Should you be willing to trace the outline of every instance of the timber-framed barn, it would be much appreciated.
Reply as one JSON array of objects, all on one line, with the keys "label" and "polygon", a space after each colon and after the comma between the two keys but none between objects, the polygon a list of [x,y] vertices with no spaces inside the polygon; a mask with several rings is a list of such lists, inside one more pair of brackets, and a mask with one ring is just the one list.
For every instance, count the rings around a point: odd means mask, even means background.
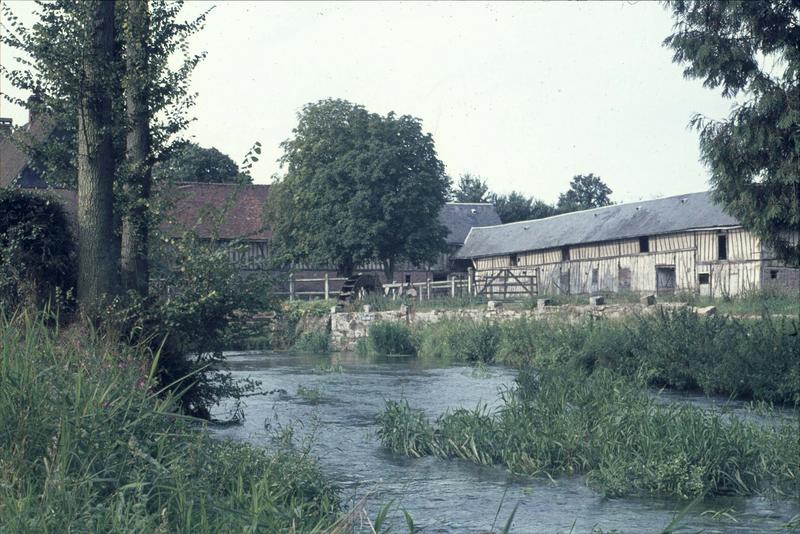
[{"label": "timber-framed barn", "polygon": [[737,296],[749,291],[774,288],[796,292],[800,286],[800,270],[787,267],[755,236],[713,201],[710,193],[703,192],[639,202],[615,205],[541,219],[472,229],[457,257],[471,262],[477,278],[490,279],[502,272],[518,278],[535,280],[538,294],[576,294],[602,292],[691,293],[716,297]]}]

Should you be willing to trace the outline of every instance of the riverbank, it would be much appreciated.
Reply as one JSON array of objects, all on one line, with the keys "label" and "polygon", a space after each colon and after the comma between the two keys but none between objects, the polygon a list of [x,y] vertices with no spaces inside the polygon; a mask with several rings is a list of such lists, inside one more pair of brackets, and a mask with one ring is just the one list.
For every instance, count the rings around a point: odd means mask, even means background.
[{"label": "riverbank", "polygon": [[198,421],[186,418],[178,412],[173,398],[162,398],[154,388],[152,357],[140,350],[125,348],[98,337],[91,331],[74,327],[66,331],[45,324],[42,317],[17,316],[10,318],[0,315],[0,525],[11,532],[93,531],[98,532],[222,532],[256,530],[275,532],[314,532],[329,527],[339,518],[341,510],[338,489],[324,477],[307,455],[277,446],[269,450],[211,438]]}]

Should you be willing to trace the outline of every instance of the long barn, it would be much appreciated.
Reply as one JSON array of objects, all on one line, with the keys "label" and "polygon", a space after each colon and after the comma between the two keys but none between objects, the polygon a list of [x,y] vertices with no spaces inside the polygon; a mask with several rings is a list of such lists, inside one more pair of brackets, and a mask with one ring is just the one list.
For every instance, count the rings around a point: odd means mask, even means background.
[{"label": "long barn", "polygon": [[471,261],[477,277],[487,279],[501,275],[534,280],[538,294],[574,294],[604,292],[693,293],[718,297],[739,295],[748,291],[771,288],[797,291],[800,286],[800,270],[786,267],[755,235],[746,230],[705,192],[640,202],[615,205],[541,219],[472,229],[458,254],[459,258]]}]

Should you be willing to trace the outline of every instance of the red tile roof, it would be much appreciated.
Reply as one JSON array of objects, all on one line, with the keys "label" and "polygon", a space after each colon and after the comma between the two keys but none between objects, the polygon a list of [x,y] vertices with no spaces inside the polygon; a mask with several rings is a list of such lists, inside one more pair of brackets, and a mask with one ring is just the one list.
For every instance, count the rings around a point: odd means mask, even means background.
[{"label": "red tile roof", "polygon": [[[220,239],[245,238],[251,240],[270,240],[271,232],[264,221],[264,210],[268,195],[269,185],[250,185],[182,182],[172,185],[167,191],[171,205],[168,209],[166,220],[162,227],[167,232],[176,236],[186,230],[194,229],[200,237],[209,238],[215,235]],[[218,218],[221,210],[226,210],[220,224]]]}]

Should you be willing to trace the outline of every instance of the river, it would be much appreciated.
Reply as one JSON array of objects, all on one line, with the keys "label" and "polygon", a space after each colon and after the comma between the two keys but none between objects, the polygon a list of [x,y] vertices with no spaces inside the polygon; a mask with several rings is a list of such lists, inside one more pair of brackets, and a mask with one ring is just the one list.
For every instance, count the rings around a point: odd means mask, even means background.
[{"label": "river", "polygon": [[[514,370],[496,366],[479,369],[466,366],[438,365],[408,357],[367,358],[348,353],[323,356],[282,353],[229,353],[228,366],[236,378],[250,377],[261,381],[264,389],[285,391],[247,399],[244,424],[212,429],[219,436],[267,447],[274,447],[274,436],[282,429],[293,428],[296,443],[309,442],[322,470],[342,488],[342,497],[350,503],[369,492],[369,516],[374,517],[380,505],[394,499],[396,506],[392,516],[398,533],[406,530],[399,508],[406,509],[423,532],[477,532],[500,531],[516,505],[512,532],[528,533],[591,532],[593,528],[630,533],[660,532],[687,503],[652,499],[606,499],[592,492],[581,477],[536,478],[511,476],[501,467],[480,466],[464,461],[428,457],[417,459],[396,456],[382,448],[377,436],[376,415],[383,410],[385,399],[404,400],[434,418],[449,409],[486,404],[490,409],[500,403],[498,391],[513,384]],[[773,501],[761,498],[714,498],[701,503],[680,522],[682,532],[787,532],[783,525],[800,512],[800,503],[788,501]],[[703,406],[703,400],[691,397],[690,402]],[[712,512],[728,512],[734,519]]]}]

